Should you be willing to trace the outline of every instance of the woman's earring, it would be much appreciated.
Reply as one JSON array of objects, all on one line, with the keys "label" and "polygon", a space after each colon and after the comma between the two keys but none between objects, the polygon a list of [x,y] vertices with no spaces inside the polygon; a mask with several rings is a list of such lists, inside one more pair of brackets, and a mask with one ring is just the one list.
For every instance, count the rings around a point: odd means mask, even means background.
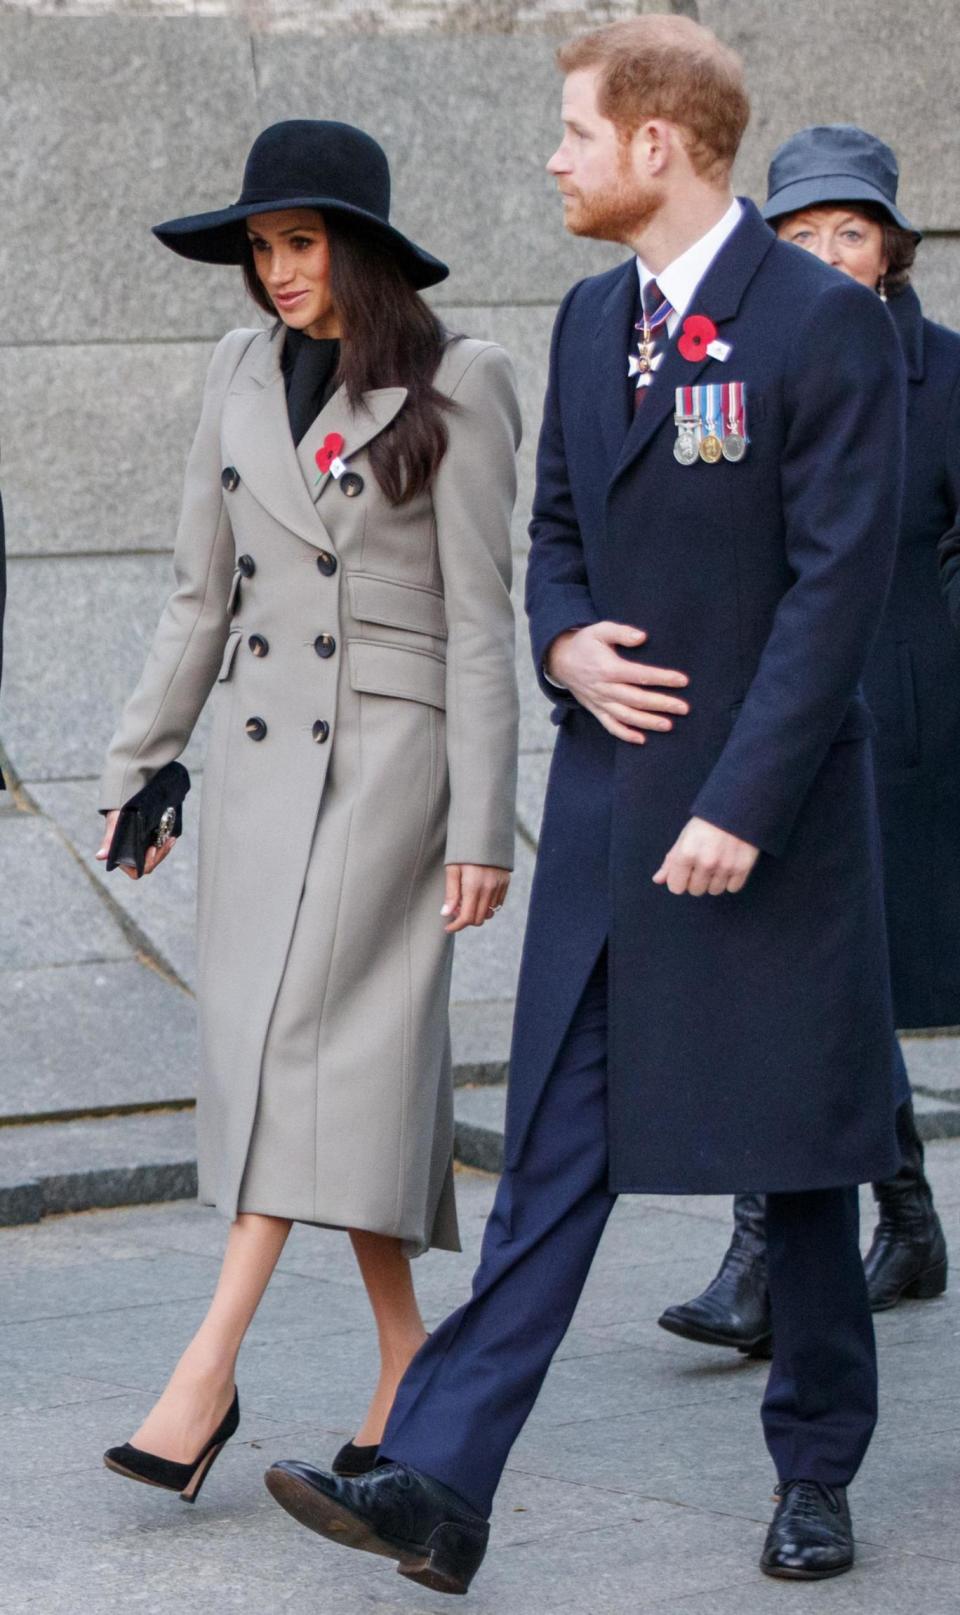
[{"label": "woman's earring", "polygon": [[876,288],[881,301],[888,302],[885,282],[885,276],[881,275]]}]

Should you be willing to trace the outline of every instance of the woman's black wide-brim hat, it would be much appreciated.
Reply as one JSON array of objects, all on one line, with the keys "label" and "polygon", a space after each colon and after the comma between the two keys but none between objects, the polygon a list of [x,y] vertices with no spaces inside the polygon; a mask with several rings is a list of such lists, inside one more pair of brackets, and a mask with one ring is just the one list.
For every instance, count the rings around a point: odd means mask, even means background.
[{"label": "woman's black wide-brim hat", "polygon": [[236,203],[220,210],[171,220],[153,228],[158,240],[182,256],[207,263],[238,264],[244,260],[245,220],[252,215],[302,207],[340,214],[355,221],[359,230],[378,239],[393,252],[404,274],[418,290],[439,283],[449,275],[448,266],[413,243],[389,223],[391,181],[387,158],[379,144],[362,130],[340,122],[323,120],[288,120],[270,126],[259,135],[247,158],[241,194]]}]

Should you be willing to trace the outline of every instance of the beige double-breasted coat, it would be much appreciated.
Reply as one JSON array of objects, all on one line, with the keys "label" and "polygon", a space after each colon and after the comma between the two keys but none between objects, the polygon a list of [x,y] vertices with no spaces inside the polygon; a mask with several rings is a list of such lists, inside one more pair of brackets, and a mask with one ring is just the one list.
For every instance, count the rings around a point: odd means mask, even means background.
[{"label": "beige double-breasted coat", "polygon": [[[404,408],[404,388],[373,390],[353,412],[342,389],[333,395],[297,449],[290,434],[280,360],[285,330],[229,332],[214,353],[189,463],[175,551],[176,588],[164,609],[144,671],[111,743],[100,798],[103,808],[117,807],[184,749],[208,695],[214,704],[200,818],[199,937],[200,1076],[198,1110],[200,1197],[232,1217],[238,1209],[396,1235],[414,1252],[431,1244],[455,1248],[448,999],[452,949],[440,916],[448,861],[512,867],[517,721],[509,533],[520,425],[511,366],[498,346],[465,339],[448,344],[434,383],[457,406],[446,414],[450,445],[431,488],[407,505],[391,507],[372,473],[366,447]],[[332,432],[343,436],[342,458],[362,488],[318,471],[315,454]]]}]

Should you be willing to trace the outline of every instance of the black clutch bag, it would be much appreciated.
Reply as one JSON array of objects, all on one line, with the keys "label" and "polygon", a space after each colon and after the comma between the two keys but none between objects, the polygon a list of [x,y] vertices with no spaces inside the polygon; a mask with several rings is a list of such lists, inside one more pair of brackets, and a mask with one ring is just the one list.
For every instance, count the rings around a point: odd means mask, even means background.
[{"label": "black clutch bag", "polygon": [[177,761],[164,767],[138,792],[121,807],[106,863],[107,870],[111,871],[118,866],[135,869],[138,876],[143,876],[146,857],[150,848],[162,846],[171,836],[176,837],[182,833],[182,805],[191,783],[187,769]]}]

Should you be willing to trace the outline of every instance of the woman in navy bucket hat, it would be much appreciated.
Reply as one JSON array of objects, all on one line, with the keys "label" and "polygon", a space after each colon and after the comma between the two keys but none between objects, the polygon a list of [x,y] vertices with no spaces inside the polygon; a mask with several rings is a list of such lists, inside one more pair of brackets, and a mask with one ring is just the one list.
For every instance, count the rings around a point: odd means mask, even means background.
[{"label": "woman in navy bucket hat", "polygon": [[[391,224],[389,162],[374,138],[340,121],[285,120],[255,140],[235,203],[156,226],[158,240],[185,259],[236,266],[268,324],[228,332],[212,355],[175,544],[175,581],[143,672],[110,744],[99,800],[107,821],[99,858],[107,857],[118,809],[182,752],[209,697],[212,719],[199,815],[198,1002],[201,1042],[197,1113],[198,1197],[230,1220],[224,1260],[212,1305],[134,1438],[104,1454],[110,1470],[194,1499],[218,1453],[237,1428],[236,1357],[294,1222],[348,1232],[377,1328],[380,1372],[365,1416],[333,1462],[341,1473],[371,1469],[398,1381],[426,1337],[412,1282],[411,1258],[428,1248],[459,1249],[453,1174],[453,1108],[449,1000],[454,933],[493,920],[505,900],[513,860],[517,717],[510,532],[520,425],[512,364],[496,343],[451,336],[420,294],[449,270]],[[322,1376],[331,1325],[326,1320],[304,1353]],[[150,849],[144,873],[151,874],[175,846],[172,838]]]},{"label": "woman in navy bucket hat", "polygon": [[[864,677],[864,691],[877,723],[875,750],[895,1022],[902,1029],[960,1024],[960,643],[950,621],[938,579],[938,545],[957,530],[960,501],[960,336],[925,318],[909,275],[921,234],[897,206],[898,162],[890,146],[856,126],[840,124],[805,128],[778,148],[770,165],[764,216],[779,234],[876,290],[886,302],[901,341],[908,376],[907,475],[896,569],[881,629]],[[904,1298],[935,1298],[946,1286],[947,1250],[928,1181],[908,1090],[896,1116],[903,1163],[895,1178],[873,1186],[880,1217],[865,1263],[872,1308],[885,1311]],[[762,1196],[737,1196],[733,1240],[711,1285],[691,1302],[666,1309],[660,1325],[687,1338],[763,1353],[770,1348]],[[960,592],[953,615],[960,618]]]}]

